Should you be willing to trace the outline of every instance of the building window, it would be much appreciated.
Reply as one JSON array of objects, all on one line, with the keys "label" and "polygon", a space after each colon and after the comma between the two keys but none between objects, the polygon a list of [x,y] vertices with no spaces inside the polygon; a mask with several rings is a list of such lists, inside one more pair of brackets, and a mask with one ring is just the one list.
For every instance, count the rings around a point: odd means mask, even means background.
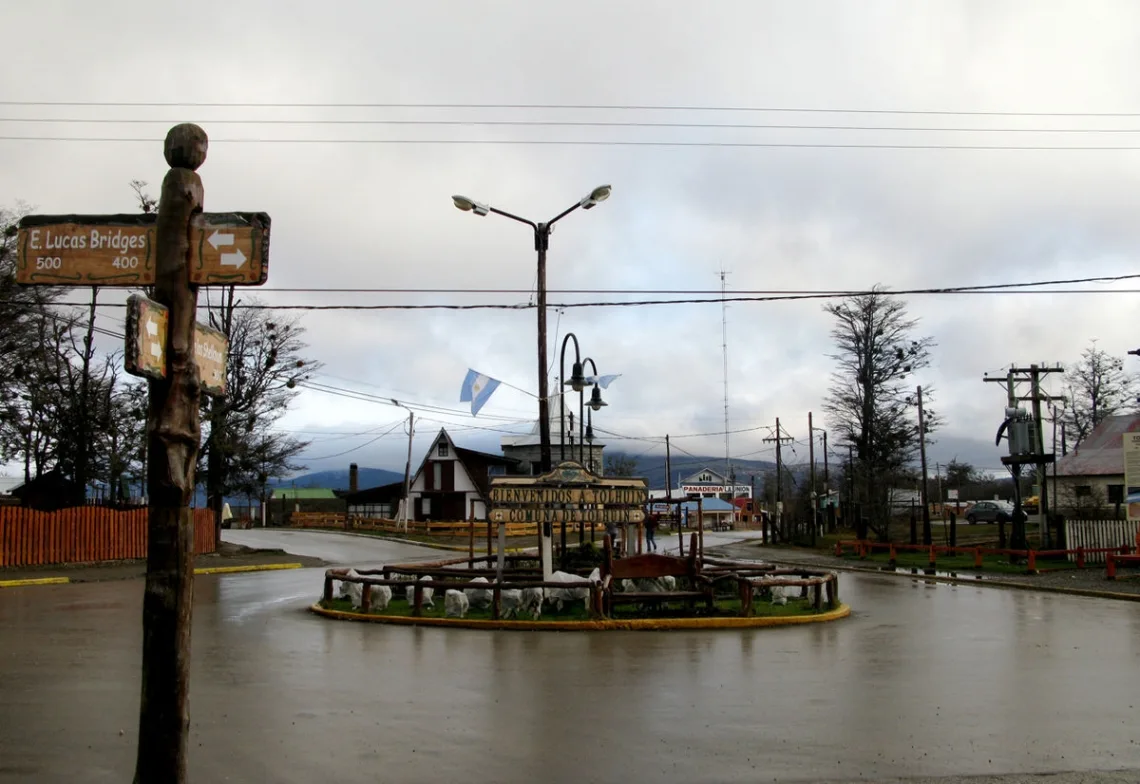
[{"label": "building window", "polygon": [[1084,497],[1088,497],[1092,495],[1092,489],[1090,485],[1076,485],[1074,488],[1074,495],[1079,498]]},{"label": "building window", "polygon": [[423,496],[421,500],[421,511],[422,515],[426,517],[431,514],[431,498],[427,496]]},{"label": "building window", "polygon": [[443,457],[445,458],[449,456],[449,444],[445,441],[441,441],[438,445],[437,453],[438,457]]},{"label": "building window", "polygon": [[437,490],[442,490],[442,464],[438,463],[432,463],[433,477],[433,488]]},{"label": "building window", "polygon": [[1120,504],[1124,503],[1124,485],[1107,485],[1107,497],[1108,503],[1115,504]]},{"label": "building window", "polygon": [[488,476],[506,476],[506,467],[501,465],[489,465],[488,468]]},{"label": "building window", "polygon": [[697,481],[699,482],[706,483],[711,482],[712,478],[710,474],[704,473],[699,476]]}]

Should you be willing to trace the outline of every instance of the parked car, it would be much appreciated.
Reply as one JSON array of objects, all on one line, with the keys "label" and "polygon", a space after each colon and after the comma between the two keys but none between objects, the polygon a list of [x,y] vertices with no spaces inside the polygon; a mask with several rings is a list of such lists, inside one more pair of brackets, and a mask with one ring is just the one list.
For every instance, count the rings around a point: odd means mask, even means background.
[{"label": "parked car", "polygon": [[1013,506],[1006,501],[978,501],[969,510],[966,516],[968,524],[974,524],[981,522],[999,522],[1004,523],[1012,520],[1013,512]]}]

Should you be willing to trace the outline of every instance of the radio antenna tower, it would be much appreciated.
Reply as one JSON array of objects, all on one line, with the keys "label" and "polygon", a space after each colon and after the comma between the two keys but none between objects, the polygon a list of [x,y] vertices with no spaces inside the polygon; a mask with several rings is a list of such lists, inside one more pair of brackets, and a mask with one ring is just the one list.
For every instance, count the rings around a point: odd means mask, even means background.
[{"label": "radio antenna tower", "polygon": [[735,478],[730,455],[729,399],[728,394],[729,371],[727,347],[727,318],[726,277],[728,273],[722,267],[719,273],[721,283],[722,305],[722,346],[723,368],[724,402],[724,426],[726,477],[729,481],[732,488],[730,495],[735,496]]}]

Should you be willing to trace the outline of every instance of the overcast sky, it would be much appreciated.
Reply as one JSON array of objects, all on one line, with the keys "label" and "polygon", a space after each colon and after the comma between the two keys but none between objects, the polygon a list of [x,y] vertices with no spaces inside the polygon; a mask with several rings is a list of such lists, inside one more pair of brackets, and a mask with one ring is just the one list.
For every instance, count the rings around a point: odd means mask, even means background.
[{"label": "overcast sky", "polygon": [[[537,220],[550,218],[603,182],[614,185],[610,201],[566,217],[551,237],[548,276],[551,303],[660,299],[675,295],[553,293],[565,289],[676,290],[711,299],[723,268],[730,296],[744,291],[940,287],[1132,274],[1140,229],[1140,151],[901,149],[857,145],[1140,147],[1140,117],[1088,114],[1140,112],[1140,6],[1126,2],[692,2],[585,0],[574,2],[195,2],[192,12],[155,2],[39,2],[5,8],[5,66],[0,72],[0,202],[46,213],[133,211],[128,180],[146,179],[156,195],[165,170],[159,141],[174,122],[197,121],[212,137],[203,175],[207,210],[266,210],[274,220],[268,285],[241,295],[274,304],[527,304],[536,274],[530,229],[505,218],[458,212],[449,199],[455,192]],[[992,439],[1002,415],[1004,393],[981,379],[1016,363],[1074,361],[1091,340],[1118,356],[1140,344],[1133,322],[1135,294],[910,296],[909,308],[936,343],[933,366],[913,380],[936,389],[933,405],[946,421],[930,451],[932,464],[957,456],[983,467],[1000,467]],[[620,373],[595,424],[638,441],[607,441],[632,453],[662,452],[661,435],[691,453],[724,455],[724,436],[685,437],[725,430],[720,303],[550,310],[551,360],[569,330],[603,373]],[[459,389],[468,367],[536,392],[535,310],[303,311],[311,355],[325,364],[319,383],[461,412]],[[820,420],[830,371],[830,322],[819,301],[734,303],[727,310],[729,430],[731,455],[764,459],[775,418],[803,442],[809,410]],[[359,464],[403,469],[404,431],[367,443],[404,415],[392,406],[305,390],[280,427],[314,440],[305,460],[312,471]],[[497,452],[500,436],[536,414],[535,398],[502,386],[478,417],[423,413],[415,460],[443,423],[460,445]],[[282,288],[491,288],[523,290],[514,294],[282,292]],[[548,121],[578,125],[336,124],[332,121]],[[423,140],[622,142],[626,144],[423,144]],[[861,129],[660,127],[665,123],[853,127]],[[744,111],[758,108],[901,110],[912,113]],[[123,310],[107,308],[101,325],[121,330]],[[12,122],[12,118],[88,120],[80,123]],[[321,120],[321,124],[255,123],[251,120]],[[89,106],[35,106],[33,102],[91,102]],[[423,104],[483,104],[491,108],[427,107]],[[1020,112],[1076,113],[1080,116],[1016,116]],[[612,108],[537,108],[538,104],[603,106]],[[1127,289],[1129,281],[1078,288]],[[714,146],[723,142],[793,146]]]}]

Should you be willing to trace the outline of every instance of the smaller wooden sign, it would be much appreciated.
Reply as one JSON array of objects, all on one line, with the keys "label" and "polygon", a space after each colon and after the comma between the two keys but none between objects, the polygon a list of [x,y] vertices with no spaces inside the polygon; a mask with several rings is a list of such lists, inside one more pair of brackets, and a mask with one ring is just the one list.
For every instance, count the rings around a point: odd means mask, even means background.
[{"label": "smaller wooden sign", "polygon": [[211,396],[224,397],[226,392],[228,341],[224,333],[200,323],[195,323],[194,354],[199,371],[202,390]]},{"label": "smaller wooden sign", "polygon": [[155,379],[165,379],[167,374],[166,347],[169,314],[166,307],[142,295],[133,295],[128,298],[124,361],[126,372],[138,376]]},{"label": "smaller wooden sign", "polygon": [[[141,295],[132,295],[128,300],[126,339],[124,360],[125,370],[133,375],[159,380],[167,378],[168,366],[166,350],[169,316],[168,307]],[[199,371],[201,389],[207,394],[216,397],[224,397],[226,393],[228,341],[224,333],[201,323],[196,323],[194,334],[194,359]]]}]

